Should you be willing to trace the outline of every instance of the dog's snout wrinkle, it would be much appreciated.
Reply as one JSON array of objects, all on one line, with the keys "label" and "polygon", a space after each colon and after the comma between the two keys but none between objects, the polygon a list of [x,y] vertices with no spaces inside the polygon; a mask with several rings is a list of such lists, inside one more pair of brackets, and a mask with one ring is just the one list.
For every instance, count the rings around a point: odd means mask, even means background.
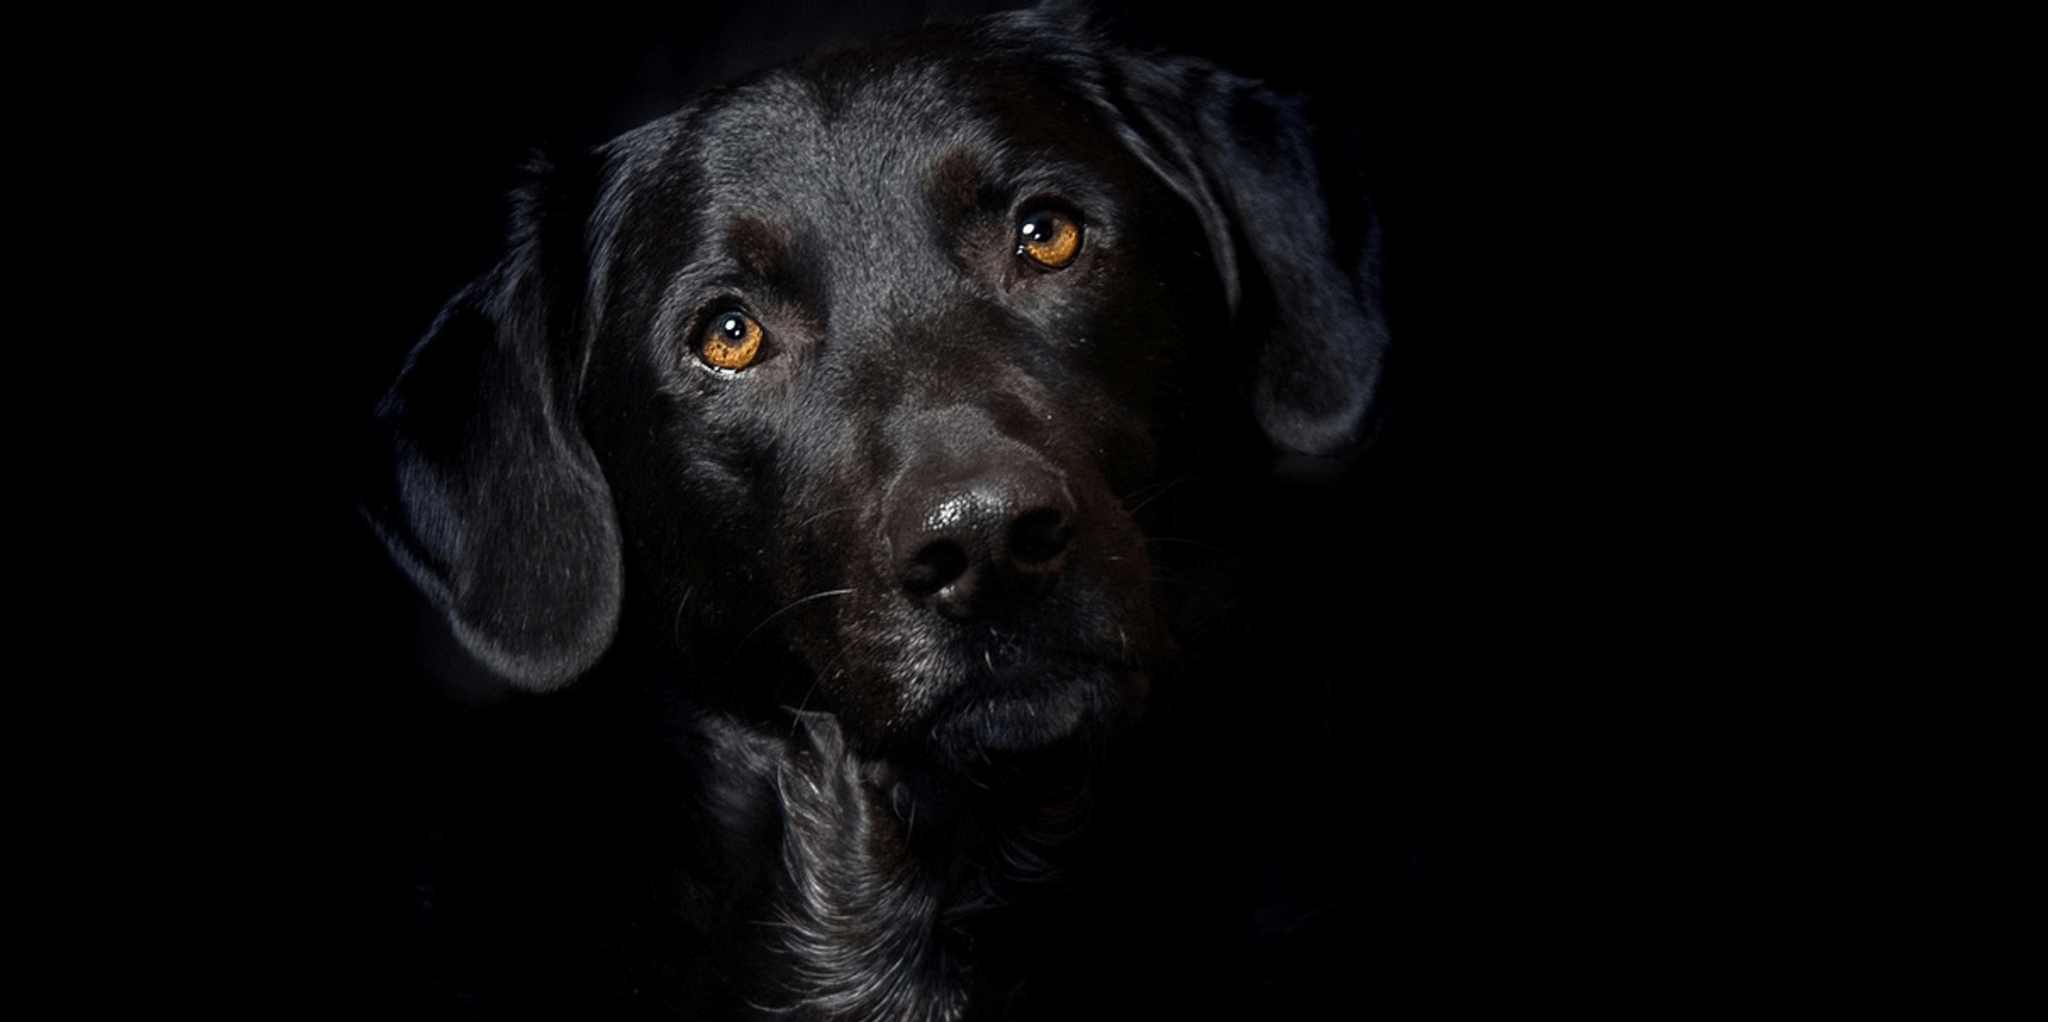
[{"label": "dog's snout wrinkle", "polygon": [[1053,471],[1037,464],[982,466],[972,473],[929,472],[912,475],[892,510],[891,540],[898,579],[906,593],[948,618],[959,620],[1012,613],[1046,594],[1057,581],[1076,530],[1076,511],[1064,484]]}]

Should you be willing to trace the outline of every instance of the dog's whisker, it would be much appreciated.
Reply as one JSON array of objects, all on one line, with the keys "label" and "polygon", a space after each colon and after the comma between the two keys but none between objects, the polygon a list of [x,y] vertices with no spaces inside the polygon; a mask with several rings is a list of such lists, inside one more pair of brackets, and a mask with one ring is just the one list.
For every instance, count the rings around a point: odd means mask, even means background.
[{"label": "dog's whisker", "polygon": [[1189,476],[1182,476],[1141,487],[1118,499],[1129,513],[1136,513],[1146,506],[1175,489],[1184,485],[1209,483],[1214,481],[1205,477]]},{"label": "dog's whisker", "polygon": [[1231,558],[1235,552],[1229,547],[1211,541],[1184,537],[1148,537],[1143,541],[1147,546],[1160,549],[1162,558],[1172,556],[1174,552],[1180,552],[1183,557],[1187,556],[1186,552],[1191,551],[1197,554],[1218,558]]},{"label": "dog's whisker", "polygon": [[842,589],[825,590],[794,600],[766,616],[734,645],[733,656],[736,657],[742,648],[773,621],[798,607],[817,600],[846,595],[856,592],[851,587]]},{"label": "dog's whisker", "polygon": [[679,644],[684,641],[684,615],[692,594],[691,587],[684,586],[678,598],[676,607],[672,616],[671,628],[672,638]]},{"label": "dog's whisker", "polygon": [[843,649],[814,674],[810,685],[806,687],[803,697],[792,713],[790,733],[793,738],[797,726],[808,709],[812,695],[817,693],[827,679],[837,677],[841,671],[840,665],[846,654]]},{"label": "dog's whisker", "polygon": [[857,505],[845,505],[838,507],[824,509],[814,513],[799,523],[799,528],[806,528],[833,515],[857,511]]}]

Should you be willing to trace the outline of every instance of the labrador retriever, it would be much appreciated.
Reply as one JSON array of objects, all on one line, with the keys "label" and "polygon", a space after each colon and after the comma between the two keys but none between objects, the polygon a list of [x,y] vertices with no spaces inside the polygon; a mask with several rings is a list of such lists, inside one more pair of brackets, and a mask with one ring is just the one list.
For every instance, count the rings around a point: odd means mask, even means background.
[{"label": "labrador retriever", "polygon": [[378,410],[390,474],[364,504],[370,524],[456,644],[509,690],[559,699],[595,673],[632,679],[624,706],[658,731],[676,781],[663,805],[661,911],[673,938],[653,963],[605,995],[641,1010],[790,1019],[963,1019],[1028,1013],[1038,973],[1031,950],[982,930],[1056,875],[1084,816],[1101,749],[1178,670],[1176,566],[1160,552],[1166,489],[1196,474],[1220,423],[1242,414],[1283,454],[1339,457],[1363,441],[1384,352],[1375,230],[1352,181],[1333,173],[1301,103],[1195,59],[1141,53],[1041,8],[812,57],[713,92],[588,154],[537,167],[499,265],[446,305]]}]

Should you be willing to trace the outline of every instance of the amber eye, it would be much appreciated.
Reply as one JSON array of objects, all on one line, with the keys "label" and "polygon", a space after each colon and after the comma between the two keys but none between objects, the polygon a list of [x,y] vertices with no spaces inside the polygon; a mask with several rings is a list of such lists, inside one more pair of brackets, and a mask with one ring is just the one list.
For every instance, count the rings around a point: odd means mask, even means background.
[{"label": "amber eye", "polygon": [[1052,211],[1036,211],[1019,220],[1017,254],[1049,269],[1060,269],[1070,264],[1078,253],[1082,237],[1081,226],[1068,216]]},{"label": "amber eye", "polygon": [[745,313],[727,311],[712,319],[699,342],[699,353],[704,362],[713,367],[726,370],[738,370],[746,368],[756,360],[760,353],[763,333],[759,324]]}]

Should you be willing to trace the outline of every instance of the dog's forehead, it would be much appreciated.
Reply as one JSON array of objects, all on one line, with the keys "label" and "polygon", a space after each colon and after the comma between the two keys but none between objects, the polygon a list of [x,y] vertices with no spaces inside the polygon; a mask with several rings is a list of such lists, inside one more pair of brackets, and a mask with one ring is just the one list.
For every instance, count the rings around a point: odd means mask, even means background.
[{"label": "dog's forehead", "polygon": [[810,198],[857,202],[903,192],[932,160],[953,147],[993,153],[996,148],[994,126],[940,66],[923,63],[876,70],[871,77],[846,83],[790,73],[759,81],[746,90],[732,93],[703,119],[706,130],[695,153],[713,187],[759,204],[784,205]]},{"label": "dog's forehead", "polygon": [[688,178],[685,190],[707,214],[722,206],[755,210],[782,209],[805,218],[904,212],[904,204],[918,202],[939,166],[995,176],[1045,176],[1063,164],[1100,166],[1102,160],[1071,160],[1078,152],[1115,146],[1094,108],[1055,74],[1016,60],[991,60],[987,51],[938,49],[907,54],[900,49],[853,50],[779,69],[717,92],[678,113],[653,130],[658,142],[626,147],[644,172]]}]

